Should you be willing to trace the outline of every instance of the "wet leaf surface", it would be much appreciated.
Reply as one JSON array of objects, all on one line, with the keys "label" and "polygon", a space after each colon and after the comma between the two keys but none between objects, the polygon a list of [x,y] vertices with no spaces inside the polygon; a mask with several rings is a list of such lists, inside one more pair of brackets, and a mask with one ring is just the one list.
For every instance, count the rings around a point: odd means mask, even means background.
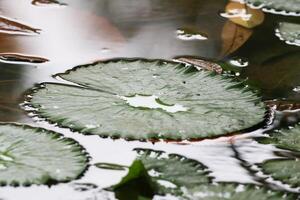
[{"label": "wet leaf surface", "polygon": [[75,86],[62,84],[46,83],[42,85],[33,93],[29,104],[35,108],[38,115],[50,121],[83,133],[97,135],[135,139],[161,138],[174,139],[184,139],[212,137],[251,127],[263,121],[265,111],[256,94],[230,79],[215,75],[205,71],[198,71],[195,67],[171,62],[156,60],[114,60],[107,62],[78,67],[64,74],[58,74],[63,79],[79,85]]},{"label": "wet leaf surface", "polygon": [[43,184],[49,184],[59,182],[65,182],[76,178],[83,173],[87,166],[87,158],[81,146],[73,140],[65,138],[58,134],[44,129],[31,127],[26,125],[6,124],[0,124],[0,140],[1,144],[0,151],[0,181],[1,185],[12,185],[16,186],[20,185]]}]

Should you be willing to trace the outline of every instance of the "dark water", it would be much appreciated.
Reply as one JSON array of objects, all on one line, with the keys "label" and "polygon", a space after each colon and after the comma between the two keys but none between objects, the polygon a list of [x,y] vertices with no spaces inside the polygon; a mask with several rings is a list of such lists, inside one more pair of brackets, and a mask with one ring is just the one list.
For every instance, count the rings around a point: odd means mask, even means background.
[{"label": "dark water", "polygon": [[[126,57],[139,57],[172,59],[176,57],[186,55],[227,62],[234,60],[242,59],[249,62],[248,66],[242,68],[239,77],[248,79],[249,83],[260,90],[264,100],[280,100],[282,104],[288,103],[292,105],[300,102],[300,51],[299,47],[286,44],[275,35],[275,29],[278,22],[283,21],[300,21],[295,17],[287,17],[270,14],[265,14],[265,20],[262,25],[255,28],[251,37],[239,50],[229,56],[222,57],[222,34],[229,36],[235,33],[224,33],[224,25],[229,20],[219,16],[228,1],[216,0],[90,0],[63,0],[64,4],[31,2],[30,0],[0,0],[1,15],[9,19],[26,25],[25,27],[17,24],[15,30],[0,32],[0,121],[7,122],[21,122],[54,130],[74,139],[84,146],[91,156],[91,163],[104,162],[128,165],[135,159],[136,153],[132,150],[137,147],[148,148],[179,154],[199,161],[208,166],[217,181],[248,183],[257,183],[253,175],[242,166],[246,164],[254,164],[276,157],[275,151],[281,151],[272,146],[259,144],[250,138],[261,135],[264,131],[277,127],[288,126],[300,121],[300,107],[290,106],[294,110],[276,111],[276,120],[265,127],[243,135],[196,142],[189,142],[185,141],[179,144],[174,142],[159,142],[154,144],[145,142],[104,139],[97,136],[85,136],[62,129],[30,117],[26,112],[21,109],[19,104],[24,101],[24,93],[38,83],[49,81],[58,81],[51,76],[78,65],[111,58]],[[37,200],[44,199],[81,200],[114,199],[114,195],[102,189],[117,183],[127,172],[99,169],[92,165],[82,178],[69,183],[55,185],[50,187],[44,186],[18,187],[0,187],[0,199],[9,200],[19,200],[24,199]],[[181,31],[189,29],[197,33],[196,37],[186,38]],[[271,180],[269,184],[275,184],[279,189],[297,191]],[[174,199],[169,197],[154,197],[158,199]]]}]

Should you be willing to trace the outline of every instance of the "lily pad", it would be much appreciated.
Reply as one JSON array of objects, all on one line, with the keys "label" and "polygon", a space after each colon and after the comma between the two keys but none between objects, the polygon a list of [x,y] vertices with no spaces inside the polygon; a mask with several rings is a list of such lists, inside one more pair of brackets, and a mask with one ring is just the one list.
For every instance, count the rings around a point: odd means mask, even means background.
[{"label": "lily pad", "polygon": [[276,34],[280,39],[284,41],[288,44],[299,46],[300,46],[300,24],[291,23],[283,22],[281,24],[280,22],[278,29],[276,30]]},{"label": "lily pad", "polygon": [[266,162],[262,164],[263,171],[268,174],[272,177],[277,180],[279,180],[293,187],[299,187],[300,185],[300,161],[297,159],[289,160],[281,159],[283,160],[277,159],[279,160],[271,160]]},{"label": "lily pad", "polygon": [[[133,178],[136,182],[148,182],[148,186],[151,188],[152,196],[156,194],[162,195],[169,194],[179,197],[179,199],[194,200],[234,199],[234,200],[253,199],[267,200],[276,199],[282,199],[285,194],[278,192],[274,192],[265,188],[251,185],[247,185],[227,183],[213,183],[211,178],[209,176],[209,172],[205,166],[200,163],[178,155],[167,155],[162,152],[158,152],[150,150],[140,150],[138,159],[134,162],[127,175],[124,177],[120,183],[113,187],[114,191],[117,193],[120,200],[127,200],[127,198],[121,195],[120,190],[122,188],[126,188],[130,185],[132,185]],[[287,194],[286,199],[292,199],[292,196],[288,195]],[[143,196],[143,194],[139,192],[139,196]],[[150,196],[145,196],[149,198]]]},{"label": "lily pad", "polygon": [[245,2],[254,6],[263,8],[264,11],[274,13],[276,14],[293,15],[299,16],[300,14],[300,1],[298,0],[246,0]]},{"label": "lily pad", "polygon": [[84,172],[87,166],[87,157],[80,145],[71,139],[63,138],[60,134],[43,129],[31,127],[26,125],[8,124],[0,124],[0,185],[15,185],[46,184],[69,181],[75,179]]},{"label": "lily pad", "polygon": [[[267,161],[261,165],[264,172],[271,175],[274,179],[282,181],[294,187],[300,187],[300,164],[299,159],[277,159],[273,160]],[[300,152],[300,125],[297,125],[296,127],[289,130],[281,130],[280,132],[271,134],[271,138],[263,140],[264,143],[269,143],[274,144],[279,147],[282,148],[298,152]]]},{"label": "lily pad", "polygon": [[175,139],[205,138],[222,135],[251,127],[263,121],[265,110],[258,97],[255,93],[241,86],[241,83],[235,82],[230,79],[205,71],[199,71],[193,66],[159,60],[114,60],[75,68],[63,74],[59,74],[60,78],[72,82],[68,84],[44,83],[30,95],[29,105],[35,108],[38,115],[61,126],[68,127],[85,134],[94,134],[103,136],[120,137],[132,139],[164,138]]}]

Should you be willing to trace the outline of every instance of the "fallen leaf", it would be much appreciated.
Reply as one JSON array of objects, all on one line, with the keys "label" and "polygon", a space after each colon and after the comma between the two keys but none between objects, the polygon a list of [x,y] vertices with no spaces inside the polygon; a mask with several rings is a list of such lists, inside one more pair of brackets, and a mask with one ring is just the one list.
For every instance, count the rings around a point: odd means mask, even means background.
[{"label": "fallen leaf", "polygon": [[264,19],[264,13],[260,10],[251,8],[245,4],[244,4],[237,2],[231,2],[229,3],[228,3],[225,9],[225,13],[223,13],[220,15],[226,18],[227,18],[231,21],[246,28],[252,28],[257,26],[263,23]]},{"label": "fallen leaf", "polygon": [[25,63],[23,62],[30,63],[36,63],[34,64],[48,62],[49,60],[45,58],[41,57],[34,56],[28,55],[19,54],[13,53],[0,53],[0,61],[5,62],[13,62],[15,63],[20,62]]},{"label": "fallen leaf", "polygon": [[221,74],[223,70],[221,66],[215,63],[207,61],[201,59],[193,58],[177,58],[176,60],[180,62],[181,62],[194,65],[195,66],[201,68],[199,69],[204,69],[210,71],[217,72],[215,73]]},{"label": "fallen leaf", "polygon": [[7,18],[3,16],[0,16],[0,33],[13,34],[18,34],[27,35],[38,34],[40,30],[40,29],[33,28],[27,25],[23,24],[11,19]]},{"label": "fallen leaf", "polygon": [[228,55],[234,52],[240,48],[250,37],[253,33],[253,30],[251,29],[245,28],[234,23],[230,21],[227,21],[224,26],[222,32],[221,39],[222,37],[222,47],[221,56],[223,57]]},{"label": "fallen leaf", "polygon": [[67,4],[59,2],[60,1],[52,0],[33,0],[32,3],[34,5],[38,5],[36,6],[41,5],[50,4],[63,5],[67,5]]}]

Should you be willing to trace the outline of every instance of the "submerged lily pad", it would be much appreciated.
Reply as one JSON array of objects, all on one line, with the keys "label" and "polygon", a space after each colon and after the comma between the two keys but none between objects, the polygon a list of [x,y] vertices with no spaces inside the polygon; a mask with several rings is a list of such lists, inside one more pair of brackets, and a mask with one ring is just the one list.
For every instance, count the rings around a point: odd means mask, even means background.
[{"label": "submerged lily pad", "polygon": [[73,140],[65,138],[58,134],[44,129],[31,127],[26,125],[6,124],[0,124],[0,185],[14,185],[47,184],[55,182],[65,182],[77,178],[84,171],[87,166],[87,158],[81,146]]},{"label": "submerged lily pad", "polygon": [[288,44],[299,46],[300,46],[300,24],[291,23],[283,22],[281,24],[280,22],[278,29],[276,30],[276,34],[280,39],[284,41]]},{"label": "submerged lily pad", "polygon": [[[167,155],[162,152],[158,152],[150,150],[139,150],[140,155],[130,168],[128,174],[124,177],[120,183],[112,187],[120,200],[128,200],[127,196],[123,196],[126,192],[122,193],[122,190],[128,189],[128,186],[133,186],[133,181],[137,183],[146,182],[150,189],[147,191],[152,191],[151,195],[144,195],[149,198],[157,194],[161,195],[170,194],[179,197],[179,199],[194,200],[206,200],[231,199],[235,200],[252,199],[268,200],[275,199],[283,199],[284,194],[278,192],[274,192],[265,188],[251,185],[247,185],[226,183],[212,183],[209,173],[206,167],[200,163],[178,155]],[[135,196],[131,196],[131,199],[137,199],[138,196],[143,196],[142,190],[139,194],[138,191]],[[292,199],[292,196],[288,195],[285,199]]]},{"label": "submerged lily pad", "polygon": [[[263,170],[268,174],[270,174],[274,179],[282,181],[294,187],[300,187],[300,163],[299,159],[275,159],[277,160],[272,160],[264,162],[262,165]],[[289,130],[283,130],[277,133],[272,134],[270,139],[264,140],[265,143],[270,143],[274,144],[279,147],[282,148],[298,152],[300,152],[300,125],[297,125],[296,127]]]},{"label": "submerged lily pad", "polygon": [[278,14],[293,15],[300,15],[300,1],[298,0],[246,0],[246,3],[248,3],[255,6],[264,8],[264,11]]},{"label": "submerged lily pad", "polygon": [[217,136],[248,128],[261,122],[264,118],[265,110],[256,94],[242,87],[240,83],[234,82],[230,79],[215,75],[206,71],[199,71],[194,67],[172,62],[149,60],[119,60],[78,67],[59,76],[63,79],[74,83],[72,85],[49,83],[43,84],[31,95],[29,105],[35,108],[38,115],[62,126],[71,128],[82,133],[134,139],[161,138],[177,139],[200,138]]}]

